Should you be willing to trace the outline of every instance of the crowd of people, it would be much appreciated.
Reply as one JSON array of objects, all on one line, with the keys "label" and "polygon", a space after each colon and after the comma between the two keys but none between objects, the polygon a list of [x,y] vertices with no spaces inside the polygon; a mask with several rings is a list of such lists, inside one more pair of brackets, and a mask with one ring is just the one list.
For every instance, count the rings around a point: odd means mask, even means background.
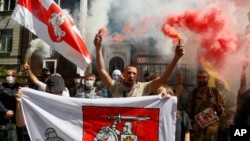
[{"label": "crowd of people", "polygon": [[[149,72],[144,75],[144,82],[137,82],[138,69],[132,65],[125,66],[123,73],[119,70],[114,70],[111,76],[106,70],[105,63],[102,52],[102,38],[101,34],[97,34],[94,40],[94,44],[96,48],[96,65],[99,78],[100,76],[100,81],[96,81],[96,74],[87,74],[83,77],[78,74],[73,75],[73,84],[66,88],[63,77],[59,73],[51,74],[50,69],[44,68],[42,72],[44,80],[39,80],[37,76],[33,74],[29,65],[25,63],[23,67],[30,80],[34,85],[37,90],[61,96],[79,98],[101,98],[124,97],[133,97],[160,94],[164,100],[175,95],[179,100],[184,92],[183,82],[183,78],[182,74],[178,74],[177,87],[174,89],[166,84],[174,71],[177,64],[180,59],[185,53],[184,45],[178,44],[175,49],[175,54],[172,60],[167,66],[162,75],[150,74]],[[229,90],[225,88],[224,84],[219,80],[215,81],[216,86],[211,88],[208,84],[209,78],[209,73],[205,70],[199,70],[197,73],[197,80],[198,84],[188,96],[187,104],[187,108],[184,110],[178,107],[176,114],[176,141],[229,141],[229,126],[232,124],[249,125],[250,121],[249,100],[249,91],[246,87],[246,71],[247,65],[244,65],[242,70],[241,81],[238,97]],[[21,89],[22,85],[16,82],[17,76],[16,72],[13,70],[6,70],[6,82],[0,85],[0,125],[4,125],[10,122],[15,123],[17,127],[16,129],[19,141],[23,141],[22,133],[25,127],[25,123],[21,107],[22,91]]]}]

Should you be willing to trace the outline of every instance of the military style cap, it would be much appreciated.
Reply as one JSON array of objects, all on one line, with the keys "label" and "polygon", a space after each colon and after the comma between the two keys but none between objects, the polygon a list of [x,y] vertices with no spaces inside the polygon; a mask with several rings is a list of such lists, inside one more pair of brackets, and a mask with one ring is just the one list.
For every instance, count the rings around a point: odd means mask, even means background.
[{"label": "military style cap", "polygon": [[197,76],[209,76],[208,72],[204,70],[200,70],[197,72]]}]

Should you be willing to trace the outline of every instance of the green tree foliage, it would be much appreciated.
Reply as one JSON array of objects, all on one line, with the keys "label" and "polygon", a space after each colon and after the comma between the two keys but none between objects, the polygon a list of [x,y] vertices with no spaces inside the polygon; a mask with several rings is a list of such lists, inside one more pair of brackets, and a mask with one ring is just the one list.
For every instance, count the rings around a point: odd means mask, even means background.
[{"label": "green tree foliage", "polygon": [[6,69],[5,65],[0,65],[0,76],[4,76],[5,75],[5,71]]}]

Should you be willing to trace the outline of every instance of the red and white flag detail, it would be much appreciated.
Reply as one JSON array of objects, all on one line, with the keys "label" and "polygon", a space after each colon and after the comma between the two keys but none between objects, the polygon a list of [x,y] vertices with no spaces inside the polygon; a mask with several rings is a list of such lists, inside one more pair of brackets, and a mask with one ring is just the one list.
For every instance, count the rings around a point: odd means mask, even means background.
[{"label": "red and white flag detail", "polygon": [[52,0],[19,0],[11,17],[14,20],[31,31],[33,33],[43,40],[52,47],[52,49],[56,51],[83,70],[85,70],[88,65],[91,61],[91,56],[83,39],[81,36],[79,31],[70,18],[66,15],[63,12],[57,4]]}]

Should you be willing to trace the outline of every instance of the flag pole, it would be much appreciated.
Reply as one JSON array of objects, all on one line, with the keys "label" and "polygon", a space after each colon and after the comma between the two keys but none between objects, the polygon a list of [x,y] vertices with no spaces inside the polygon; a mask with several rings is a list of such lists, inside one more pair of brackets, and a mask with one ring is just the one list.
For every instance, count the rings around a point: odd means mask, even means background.
[{"label": "flag pole", "polygon": [[[86,39],[86,35],[87,19],[87,14],[88,4],[88,0],[80,0],[80,14],[81,16],[79,18],[80,22],[79,20],[79,30],[81,34],[83,39]],[[85,72],[89,73],[93,72],[92,71],[91,63],[86,69],[84,73],[84,70],[83,70],[78,67],[77,68],[77,74],[78,72],[81,76],[85,76],[84,75]]]}]

